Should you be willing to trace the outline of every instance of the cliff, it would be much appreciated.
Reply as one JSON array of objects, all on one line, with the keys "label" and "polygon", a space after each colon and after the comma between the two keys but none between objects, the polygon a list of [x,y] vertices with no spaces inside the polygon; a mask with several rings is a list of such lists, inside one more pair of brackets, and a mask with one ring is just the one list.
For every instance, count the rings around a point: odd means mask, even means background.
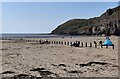
[{"label": "cliff", "polygon": [[73,19],[66,22],[60,25],[50,33],[55,34],[61,34],[76,35],[97,35],[95,34],[100,35],[104,34],[107,35],[120,35],[120,6],[117,7],[112,9],[108,9],[106,12],[101,15],[101,16],[88,19]]}]

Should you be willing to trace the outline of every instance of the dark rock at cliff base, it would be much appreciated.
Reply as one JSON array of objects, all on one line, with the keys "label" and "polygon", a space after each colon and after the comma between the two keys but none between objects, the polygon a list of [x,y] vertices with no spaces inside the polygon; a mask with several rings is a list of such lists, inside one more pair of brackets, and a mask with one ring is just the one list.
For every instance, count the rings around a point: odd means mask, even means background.
[{"label": "dark rock at cliff base", "polygon": [[108,35],[118,35],[119,37],[120,33],[120,6],[117,7],[112,9],[108,9],[106,12],[101,15],[101,16],[88,19],[73,19],[66,22],[60,25],[50,33],[54,34],[61,34],[76,35],[102,35],[102,34],[110,36]]}]

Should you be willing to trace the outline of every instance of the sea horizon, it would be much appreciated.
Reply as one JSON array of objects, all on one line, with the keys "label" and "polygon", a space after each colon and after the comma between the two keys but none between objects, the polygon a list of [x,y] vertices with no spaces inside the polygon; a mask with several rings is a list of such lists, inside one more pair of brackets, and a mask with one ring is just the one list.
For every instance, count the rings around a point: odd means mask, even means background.
[{"label": "sea horizon", "polygon": [[58,35],[54,35],[49,33],[0,33],[0,38],[41,38],[50,37],[54,37]]}]

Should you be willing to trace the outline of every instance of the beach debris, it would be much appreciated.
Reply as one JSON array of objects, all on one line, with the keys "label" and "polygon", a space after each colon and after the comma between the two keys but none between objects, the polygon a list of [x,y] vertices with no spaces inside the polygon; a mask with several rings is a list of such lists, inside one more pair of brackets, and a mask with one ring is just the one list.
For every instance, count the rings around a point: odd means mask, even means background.
[{"label": "beach debris", "polygon": [[112,65],[112,67],[120,67],[117,65]]},{"label": "beach debris", "polygon": [[91,66],[93,64],[105,65],[109,63],[104,62],[100,62],[92,61],[93,62],[89,62],[86,64],[80,64],[81,67],[87,66]]},{"label": "beach debris", "polygon": [[31,71],[38,71],[45,70],[45,68],[35,68],[33,69],[29,70]]},{"label": "beach debris", "polygon": [[60,64],[57,66],[61,66],[66,67],[66,65],[64,64]]},{"label": "beach debris", "polygon": [[94,57],[103,57],[103,55],[97,55]]},{"label": "beach debris", "polygon": [[66,67],[66,65],[64,64],[54,65],[56,64],[50,64],[57,67]]},{"label": "beach debris", "polygon": [[26,47],[26,49],[29,49],[31,47]]},{"label": "beach debris", "polygon": [[49,75],[53,74],[53,73],[47,70],[43,70],[38,72],[42,75]]},{"label": "beach debris", "polygon": [[0,50],[8,50],[8,48],[3,48],[1,49]]},{"label": "beach debris", "polygon": [[69,71],[66,72],[70,73],[84,73],[82,71],[78,70],[73,70]]},{"label": "beach debris", "polygon": [[58,65],[52,64],[50,65],[58,67]]},{"label": "beach debris", "polygon": [[5,56],[15,57],[20,55],[22,54],[17,53],[13,53],[11,52],[9,53]]},{"label": "beach debris", "polygon": [[64,69],[61,70],[67,71],[68,70],[64,68]]},{"label": "beach debris", "polygon": [[34,69],[29,70],[31,71],[35,71],[39,72],[41,76],[45,76],[46,74],[46,76],[49,75],[54,74],[48,70],[44,68],[36,68]]},{"label": "beach debris", "polygon": [[16,47],[18,48],[13,48],[13,50],[21,49],[21,47]]},{"label": "beach debris", "polygon": [[23,74],[17,74],[19,75],[15,75],[14,78],[21,78],[19,79],[24,78],[35,77],[33,75]]},{"label": "beach debris", "polygon": [[13,74],[15,72],[11,71],[5,71],[1,74]]}]

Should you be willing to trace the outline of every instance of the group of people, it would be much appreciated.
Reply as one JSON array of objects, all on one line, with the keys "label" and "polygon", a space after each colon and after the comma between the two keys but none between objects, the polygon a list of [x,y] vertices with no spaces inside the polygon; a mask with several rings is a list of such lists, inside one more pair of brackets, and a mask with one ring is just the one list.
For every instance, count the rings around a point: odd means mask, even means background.
[{"label": "group of people", "polygon": [[[106,36],[105,42],[104,40],[104,44],[102,41],[99,41],[99,44],[104,46],[108,45],[106,46],[112,46],[113,44],[108,36],[107,38]],[[94,41],[94,43],[95,43],[95,42]]]},{"label": "group of people", "polygon": [[71,45],[71,46],[78,47],[80,46],[80,41],[77,41],[72,44]]},{"label": "group of people", "polygon": [[39,40],[39,43],[42,44],[50,44],[50,40],[49,42],[46,38],[46,40]]},{"label": "group of people", "polygon": [[[105,42],[104,40],[104,44],[103,41],[100,40],[99,43],[99,45],[108,46],[112,46],[113,44],[108,36],[107,38],[106,36]],[[72,44],[71,45],[71,46],[78,47],[79,47],[80,43],[81,42],[77,41]],[[98,44],[95,40],[94,43],[96,46]]]}]

